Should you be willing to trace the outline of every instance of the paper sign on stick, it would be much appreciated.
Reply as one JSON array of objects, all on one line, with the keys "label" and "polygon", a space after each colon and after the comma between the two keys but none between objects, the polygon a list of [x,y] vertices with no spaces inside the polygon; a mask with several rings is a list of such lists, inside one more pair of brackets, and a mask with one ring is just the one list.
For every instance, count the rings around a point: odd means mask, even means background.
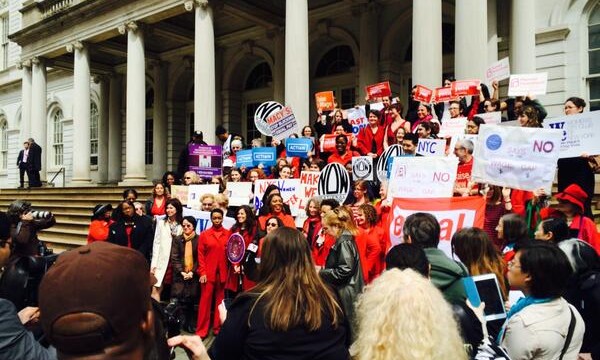
[{"label": "paper sign on stick", "polygon": [[422,138],[418,140],[417,150],[416,153],[424,156],[435,157],[445,156],[446,143],[446,139],[426,139]]},{"label": "paper sign on stick", "polygon": [[365,112],[365,106],[361,106],[357,108],[348,109],[346,113],[348,118],[348,122],[352,125],[354,135],[357,135],[362,128],[366,127],[368,123],[367,118]]},{"label": "paper sign on stick", "polygon": [[548,75],[545,71],[544,73],[526,74],[511,75],[509,82],[508,96],[542,95],[546,94],[547,88],[547,75]]},{"label": "paper sign on stick", "polygon": [[283,109],[283,105],[277,102],[273,101],[268,101],[261,104],[256,110],[254,116],[254,122],[256,127],[262,134],[267,136],[271,136],[271,130],[267,122],[267,118],[273,114]]},{"label": "paper sign on stick", "polygon": [[415,90],[413,97],[414,100],[426,103],[430,103],[433,95],[433,91],[430,89],[424,86],[420,85],[416,85]]},{"label": "paper sign on stick", "polygon": [[305,219],[307,218],[306,213],[306,207],[310,198],[317,196],[317,190],[320,173],[321,172],[302,171],[300,175],[300,184],[296,191],[296,196],[298,199],[298,215],[296,218],[296,227],[302,227]]},{"label": "paper sign on stick", "polygon": [[314,141],[310,138],[285,138],[286,154],[289,157],[297,157],[306,158],[308,157],[308,153],[314,151]]},{"label": "paper sign on stick", "polygon": [[463,134],[465,133],[466,125],[468,120],[464,117],[458,117],[460,118],[443,119],[438,136],[441,137],[451,137]]},{"label": "paper sign on stick", "polygon": [[509,59],[510,58],[506,57],[492,64],[486,71],[486,79],[488,84],[490,84],[494,81],[500,81],[506,79],[510,77],[510,68]]},{"label": "paper sign on stick", "polygon": [[320,174],[318,185],[318,196],[322,199],[335,199],[341,204],[343,204],[351,190],[351,181],[348,173],[344,166],[338,163],[330,163],[323,168]]},{"label": "paper sign on stick", "polygon": [[277,158],[276,155],[276,148],[272,147],[259,147],[252,149],[252,157],[254,166],[259,166],[257,165],[262,164],[265,166],[275,166]]},{"label": "paper sign on stick", "polygon": [[188,192],[189,188],[188,186],[180,185],[171,185],[171,198],[174,198],[179,200],[182,204],[183,205],[187,205],[188,199]]},{"label": "paper sign on stick", "polygon": [[371,85],[366,86],[365,89],[369,99],[379,98],[380,97],[391,96],[391,91],[390,84],[387,80],[386,82],[383,82]]},{"label": "paper sign on stick", "polygon": [[315,93],[315,99],[317,110],[319,109],[323,111],[329,111],[334,110],[335,106],[334,105],[334,95],[333,91],[325,91],[321,92]]},{"label": "paper sign on stick", "polygon": [[458,163],[457,157],[395,157],[393,160],[389,183],[388,184],[388,198],[398,197],[415,198],[451,197],[453,195],[454,183],[456,178]]},{"label": "paper sign on stick", "polygon": [[243,167],[250,168],[254,167],[252,155],[253,152],[251,148],[246,150],[240,150],[236,152],[236,167],[240,168]]},{"label": "paper sign on stick", "polygon": [[252,187],[252,182],[228,182],[226,188],[226,193],[229,199],[229,206],[235,206],[248,205],[253,198]]},{"label": "paper sign on stick", "polygon": [[223,147],[219,145],[212,145],[188,144],[189,156],[189,170],[195,172],[202,177],[210,177],[222,174],[222,164],[223,160],[222,153]]},{"label": "paper sign on stick", "polygon": [[484,120],[485,124],[488,124],[493,125],[501,123],[501,114],[500,110],[495,112],[490,112],[477,114],[476,116],[481,118]]},{"label": "paper sign on stick", "polygon": [[558,129],[562,132],[559,158],[579,157],[583,152],[591,155],[600,154],[600,111],[593,111],[574,115],[563,116],[550,119],[545,119],[543,124],[544,128],[554,129]]}]

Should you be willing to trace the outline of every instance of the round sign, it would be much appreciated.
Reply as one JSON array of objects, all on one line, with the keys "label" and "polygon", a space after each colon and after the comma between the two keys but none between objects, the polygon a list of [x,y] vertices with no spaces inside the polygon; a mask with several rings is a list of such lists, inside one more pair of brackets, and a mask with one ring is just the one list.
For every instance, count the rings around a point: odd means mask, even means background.
[{"label": "round sign", "polygon": [[283,109],[283,105],[277,102],[273,101],[269,101],[261,104],[256,110],[254,114],[254,122],[257,129],[263,134],[267,136],[272,136],[271,131],[268,123],[267,122],[267,118],[271,115]]},{"label": "round sign", "polygon": [[390,146],[387,150],[383,152],[378,161],[376,169],[377,177],[379,181],[383,181],[387,179],[388,167],[392,166],[391,165],[391,161],[389,164],[387,160],[393,157],[402,155],[402,149],[400,145],[397,144]]},{"label": "round sign", "polygon": [[371,175],[373,166],[371,161],[365,157],[357,157],[353,164],[353,173],[354,179],[358,180],[365,179],[369,178],[369,175]]},{"label": "round sign", "polygon": [[244,256],[245,252],[245,242],[243,237],[238,233],[234,233],[228,239],[226,251],[228,260],[232,263],[237,263],[241,262]]},{"label": "round sign", "polygon": [[335,199],[341,204],[345,201],[351,189],[351,184],[350,177],[344,166],[338,163],[330,163],[323,168],[320,174],[317,187],[318,195],[321,199]]},{"label": "round sign", "polygon": [[491,134],[486,140],[486,145],[488,149],[492,150],[496,150],[500,148],[502,144],[502,139],[499,135],[495,134]]}]

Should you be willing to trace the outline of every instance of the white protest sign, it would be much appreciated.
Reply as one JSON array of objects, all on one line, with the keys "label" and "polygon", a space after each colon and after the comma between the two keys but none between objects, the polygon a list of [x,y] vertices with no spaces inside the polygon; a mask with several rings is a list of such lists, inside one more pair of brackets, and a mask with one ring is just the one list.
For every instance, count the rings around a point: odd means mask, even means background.
[{"label": "white protest sign", "polygon": [[554,177],[559,153],[562,134],[561,130],[492,125],[481,125],[478,140],[475,145],[472,181],[477,182],[531,191],[541,188],[550,190]]},{"label": "white protest sign", "polygon": [[395,157],[393,159],[389,183],[388,184],[388,198],[436,198],[451,197],[453,194],[454,183],[457,175],[458,159],[455,157]]},{"label": "white protest sign", "polygon": [[292,111],[292,110],[288,105],[279,111],[274,113],[267,117],[267,122],[269,125],[271,132],[271,136],[278,140],[282,140],[286,138],[295,133],[298,133],[298,124]]},{"label": "white protest sign", "polygon": [[183,205],[187,205],[188,199],[188,186],[180,185],[171,185],[171,198],[179,199],[182,204]]},{"label": "white protest sign", "polygon": [[254,122],[257,129],[263,134],[267,136],[271,136],[271,130],[267,122],[267,118],[277,112],[283,109],[283,105],[277,102],[273,101],[268,101],[261,104],[256,110],[254,116]]},{"label": "white protest sign", "polygon": [[506,79],[510,77],[510,68],[509,59],[510,58],[506,57],[492,64],[486,71],[486,79],[488,84],[491,84],[494,80],[499,81]]},{"label": "white protest sign", "polygon": [[352,157],[352,166],[353,180],[369,180],[369,181],[373,180],[374,169],[373,162],[373,158],[369,156],[361,156],[357,157]]},{"label": "white protest sign", "polygon": [[387,177],[391,163],[390,159],[394,157],[399,156],[403,154],[402,147],[397,144],[388,147],[382,154],[379,158],[377,163],[376,170],[377,177],[379,181],[383,181],[387,179]]},{"label": "white protest sign", "polygon": [[365,112],[364,106],[361,107],[349,109],[346,112],[348,121],[352,126],[353,131],[352,131],[354,135],[357,135],[362,128],[366,127],[368,123],[367,118]]},{"label": "white protest sign", "polygon": [[442,122],[439,133],[438,137],[452,137],[458,135],[464,134],[465,132],[467,122],[467,118],[463,117],[457,117],[459,118],[443,119]]},{"label": "white protest sign", "polygon": [[475,116],[479,117],[484,120],[485,124],[490,124],[492,125],[501,123],[501,112],[499,111],[495,111],[497,112],[492,112],[482,113],[475,115]]},{"label": "white protest sign", "polygon": [[544,128],[554,129],[558,129],[562,132],[559,158],[579,157],[582,153],[593,154],[600,154],[600,111],[593,111],[574,115],[563,116],[550,119],[545,119],[543,124]]},{"label": "white protest sign", "polygon": [[296,227],[302,227],[305,219],[307,218],[306,213],[306,207],[310,198],[317,196],[317,191],[320,172],[302,171],[300,177],[300,184],[297,190],[296,195],[298,199],[298,214],[296,218]]},{"label": "white protest sign", "polygon": [[418,140],[417,150],[416,153],[420,155],[426,156],[435,157],[445,156],[446,143],[446,139],[426,139],[422,138]]},{"label": "white protest sign", "polygon": [[195,209],[199,209],[200,205],[199,201],[201,196],[204,194],[211,194],[215,195],[219,193],[219,185],[215,184],[203,184],[199,185],[188,185],[188,195],[187,204],[189,208]]},{"label": "white protest sign", "polygon": [[338,163],[330,163],[324,167],[321,171],[318,182],[318,196],[322,199],[335,199],[341,204],[343,204],[351,190],[351,181],[348,173],[344,166]]},{"label": "white protest sign", "polygon": [[525,74],[511,75],[509,82],[508,96],[515,96],[538,95],[542,95],[546,94],[547,86],[547,73],[535,73],[533,74]]},{"label": "white protest sign", "polygon": [[[210,212],[206,211],[196,210],[187,208],[183,208],[183,216],[191,216],[195,218],[197,222],[196,229],[196,233],[200,233],[213,225],[210,218]],[[235,219],[228,217],[224,217],[223,222],[223,228],[229,229],[236,223]]]},{"label": "white protest sign", "polygon": [[252,182],[228,182],[226,188],[226,193],[229,199],[229,206],[235,206],[248,205],[253,198],[252,187]]},{"label": "white protest sign", "polygon": [[268,186],[273,185],[277,186],[285,204],[289,205],[292,215],[295,216],[298,214],[298,208],[299,200],[297,196],[297,190],[300,184],[300,179],[263,179],[255,181],[254,198],[254,206],[257,211],[263,206],[262,199]]}]

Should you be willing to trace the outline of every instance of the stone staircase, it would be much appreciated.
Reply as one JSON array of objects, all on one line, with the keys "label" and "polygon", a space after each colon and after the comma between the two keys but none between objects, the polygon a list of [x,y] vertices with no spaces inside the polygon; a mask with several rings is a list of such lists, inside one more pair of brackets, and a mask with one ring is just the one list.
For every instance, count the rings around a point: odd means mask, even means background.
[{"label": "stone staircase", "polygon": [[[17,199],[25,200],[32,203],[32,209],[50,211],[55,215],[57,221],[56,225],[39,233],[38,237],[57,253],[85,244],[93,208],[97,204],[111,203],[114,207],[122,198],[122,193],[127,187],[98,187],[37,188],[29,190],[7,189],[0,189],[0,210],[6,211],[10,203]],[[135,187],[139,194],[139,200],[144,203],[153,190],[151,186]]]}]

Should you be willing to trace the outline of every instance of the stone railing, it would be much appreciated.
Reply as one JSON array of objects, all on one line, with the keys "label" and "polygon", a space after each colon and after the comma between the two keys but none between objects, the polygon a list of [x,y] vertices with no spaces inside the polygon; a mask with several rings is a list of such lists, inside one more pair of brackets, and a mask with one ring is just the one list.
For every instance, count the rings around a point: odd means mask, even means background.
[{"label": "stone railing", "polygon": [[77,0],[46,0],[38,3],[38,7],[40,8],[42,20],[43,19],[47,18],[55,14],[68,10]]},{"label": "stone railing", "polygon": [[42,21],[55,15],[67,12],[73,7],[79,4],[89,1],[102,1],[100,0],[25,0],[20,11],[22,13],[23,29],[38,22]]}]

